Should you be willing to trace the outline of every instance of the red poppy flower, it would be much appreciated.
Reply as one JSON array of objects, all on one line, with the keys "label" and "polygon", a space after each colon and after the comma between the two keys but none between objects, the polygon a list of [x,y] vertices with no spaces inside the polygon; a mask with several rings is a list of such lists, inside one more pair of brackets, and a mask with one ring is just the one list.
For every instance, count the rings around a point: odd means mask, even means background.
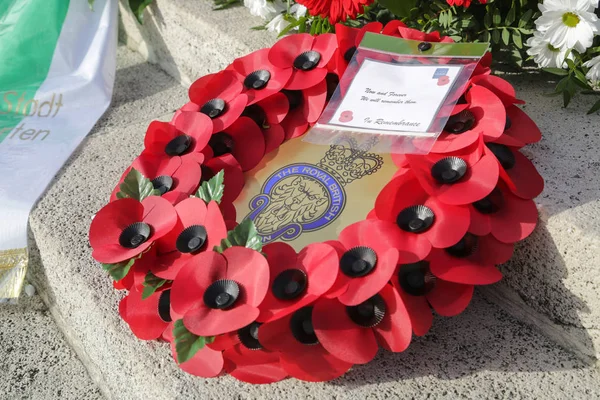
[{"label": "red poppy flower", "polygon": [[480,60],[475,69],[472,75],[472,76],[483,75],[488,75],[491,73],[492,53],[488,51]]},{"label": "red poppy flower", "polygon": [[245,183],[243,171],[239,163],[232,154],[224,154],[220,156],[211,158],[201,166],[202,172],[202,177],[201,182],[207,181],[214,177],[219,171],[224,171],[224,191],[221,203],[230,203],[236,200],[243,188]]},{"label": "red poppy flower", "polygon": [[263,250],[269,263],[270,273],[269,289],[263,303],[259,306],[261,313],[256,321],[263,322],[269,322],[283,317],[313,302],[329,290],[336,280],[338,273],[339,260],[335,249],[326,244],[316,243],[307,245],[298,255],[290,245],[281,242],[277,242],[265,246]]},{"label": "red poppy flower", "polygon": [[512,256],[514,245],[500,242],[490,235],[478,236],[468,233],[454,245],[444,249],[434,249],[428,258],[431,272],[437,277],[446,281],[470,285],[485,285],[497,282],[502,278],[502,274],[494,265],[505,263]]},{"label": "red poppy flower", "polygon": [[331,34],[327,34],[319,35],[315,37],[304,33],[287,36],[281,39],[269,50],[268,57],[269,61],[275,66],[282,69],[291,70],[292,74],[290,79],[284,87],[288,90],[302,90],[316,85],[324,80],[328,71],[326,67],[333,55],[336,49],[336,42],[335,35]]},{"label": "red poppy flower", "polygon": [[165,338],[170,342],[171,352],[174,360],[182,370],[192,375],[206,378],[215,377],[219,375],[222,372],[224,364],[224,359],[221,351],[217,351],[208,346],[205,346],[197,351],[190,359],[180,364],[178,361],[175,342],[173,339],[171,330],[167,330],[164,335],[167,336],[167,332],[169,332],[169,337]]},{"label": "red poppy flower", "polygon": [[436,153],[444,153],[453,152],[464,148],[474,143],[482,136],[486,142],[493,141],[499,138],[503,133],[506,121],[506,111],[500,100],[490,91],[483,87],[474,86],[464,95],[468,105],[466,109],[459,103],[448,120],[444,129],[431,148],[431,152]]},{"label": "red poppy flower", "polygon": [[541,133],[535,122],[523,111],[518,107],[514,105],[506,106],[506,120],[504,133],[497,139],[493,142],[517,148],[521,148],[528,144],[534,143],[541,140]]},{"label": "red poppy flower", "polygon": [[380,33],[383,27],[383,25],[379,22],[371,22],[359,29],[356,28],[352,28],[342,24],[336,24],[335,32],[338,45],[337,58],[337,73],[341,76],[354,55],[366,32]]},{"label": "red poppy flower", "polygon": [[192,197],[182,201],[175,206],[178,218],[177,223],[169,233],[156,242],[156,258],[150,267],[153,274],[163,279],[173,280],[185,264],[195,255],[206,250],[210,251],[227,236],[227,231],[219,205],[212,200],[207,206],[204,201],[196,197]]},{"label": "red poppy flower", "polygon": [[429,42],[454,42],[449,36],[441,36],[439,32],[435,31],[428,33],[420,31],[416,29],[408,28],[402,21],[392,20],[386,24],[382,31],[382,34],[390,36],[400,37],[405,39]]},{"label": "red poppy flower", "polygon": [[123,181],[132,168],[137,170],[144,176],[152,181],[153,186],[163,195],[171,191],[183,193],[189,195],[195,192],[200,182],[201,174],[201,169],[198,163],[194,160],[189,158],[185,159],[181,157],[166,158],[142,153],[124,173],[111,195],[111,202],[117,199],[116,195],[120,190],[120,186]]},{"label": "red poppy flower", "polygon": [[484,145],[482,136],[478,141],[463,149],[455,152],[440,154],[431,153],[425,156],[407,155],[406,157],[411,167],[424,190],[431,196],[436,196],[439,201],[448,204],[460,205],[469,204],[482,199],[493,191],[498,181],[499,175],[498,161]]},{"label": "red poppy flower", "polygon": [[158,291],[153,294],[146,299],[142,299],[142,293],[135,288],[133,288],[126,297],[122,299],[119,305],[119,312],[124,321],[129,325],[134,335],[143,340],[154,340],[160,338],[167,328],[171,327],[170,302],[170,289]]},{"label": "red poppy flower", "polygon": [[277,124],[273,124],[267,128],[261,128],[265,141],[265,155],[275,150],[284,142],[285,138],[285,130],[281,125]]},{"label": "red poppy flower", "polygon": [[491,233],[498,241],[505,243],[514,243],[524,239],[532,233],[537,223],[538,215],[537,208],[533,200],[524,200],[514,195],[503,185],[497,187],[487,196],[481,200],[476,202],[471,205],[471,220],[469,232],[481,236],[483,236]]},{"label": "red poppy flower", "polygon": [[268,263],[260,253],[244,247],[230,247],[221,254],[213,252],[202,253],[191,259],[181,270],[173,283],[171,297],[173,310],[182,315],[185,326],[193,333],[200,336],[213,336],[239,329],[253,322],[259,315],[258,305],[262,302],[268,289],[269,273]]},{"label": "red poppy flower", "polygon": [[[153,121],[149,126],[144,141],[145,149],[142,154],[146,154],[168,158],[180,156],[184,159],[191,158],[199,164],[203,163],[204,157],[201,152],[208,142],[212,131],[212,123],[208,117],[204,115],[192,112],[194,120],[198,121],[205,120],[201,123],[197,123],[198,126],[187,130],[191,134],[188,135],[178,129],[170,123],[158,121]],[[182,122],[189,118],[185,114],[181,119]]]},{"label": "red poppy flower", "polygon": [[247,117],[240,117],[230,126],[224,130],[213,134],[209,141],[208,145],[210,148],[209,152],[212,156],[217,157],[227,154],[232,154],[239,163],[243,171],[247,171],[255,167],[262,159],[265,153],[265,142],[264,137],[258,125],[251,119]]},{"label": "red poppy flower", "polygon": [[386,284],[381,291],[365,301],[355,306],[347,306],[334,299],[323,298],[315,303],[313,311],[313,321],[314,331],[321,345],[334,356],[349,363],[364,364],[372,360],[375,356],[380,345],[388,350],[395,352],[402,352],[410,345],[412,331],[409,314],[396,290],[391,285]]},{"label": "red poppy flower", "polygon": [[334,379],[342,375],[351,368],[352,364],[338,359],[328,352],[319,342],[314,330],[312,319],[313,307],[308,306],[282,318],[265,324],[260,327],[258,334],[258,339],[262,346],[270,350],[279,352],[281,367],[291,376],[304,381],[320,382]]},{"label": "red poppy flower", "polygon": [[226,69],[233,71],[237,74],[238,80],[243,84],[244,92],[248,97],[248,105],[253,104],[274,94],[280,91],[289,80],[292,74],[292,69],[288,68],[279,68],[271,64],[268,59],[269,48],[264,48],[237,59]]},{"label": "red poppy flower", "polygon": [[460,314],[469,304],[473,294],[474,286],[451,282],[438,278],[431,273],[429,262],[425,260],[415,263],[398,265],[398,272],[394,275],[392,282],[399,294],[409,314],[413,331],[417,336],[424,336],[429,330],[433,321],[432,307],[440,316],[454,316]]},{"label": "red poppy flower", "polygon": [[327,18],[332,25],[340,21],[346,21],[348,18],[352,20],[356,19],[358,14],[362,13],[365,6],[372,4],[374,0],[301,0],[297,2],[308,9],[310,15],[316,16],[320,16],[323,18]]},{"label": "red poppy flower", "polygon": [[477,76],[472,76],[471,81],[472,85],[484,87],[493,92],[502,102],[507,107],[514,104],[524,104],[525,102],[516,98],[516,92],[513,86],[505,80],[495,75],[481,75]]},{"label": "red poppy flower", "polygon": [[[469,8],[471,4],[472,0],[446,0],[447,3],[451,6],[461,6],[465,8]],[[482,4],[486,4],[487,2],[487,0],[479,0],[479,3]]]},{"label": "red poppy flower", "polygon": [[326,104],[327,94],[327,83],[323,81],[316,85],[307,89],[300,91],[284,90],[282,93],[286,95],[289,101],[289,113],[284,119],[281,124],[285,132],[285,136],[286,140],[298,137],[305,133],[309,125],[315,123],[319,118]]},{"label": "red poppy flower", "polygon": [[[395,243],[401,254],[400,263],[409,263],[416,262],[425,258],[432,247],[441,248],[448,247],[459,241],[466,234],[470,221],[470,214],[467,206],[458,206],[445,204],[435,197],[429,195],[421,186],[412,170],[407,170],[405,173],[393,179],[385,186],[376,199],[375,208],[377,217],[385,221],[393,222],[396,226],[395,230],[400,237]],[[402,257],[403,253],[411,256]]]},{"label": "red poppy flower", "polygon": [[267,128],[272,125],[281,123],[289,111],[289,103],[288,98],[284,93],[278,92],[254,104],[247,106],[242,115],[251,118],[260,128]]},{"label": "red poppy flower", "polygon": [[224,367],[227,372],[238,380],[249,383],[258,384],[263,384],[277,382],[287,377],[287,372],[281,367],[279,353],[267,350],[262,345],[258,339],[258,334],[261,324],[254,322],[234,332],[217,337],[214,342],[208,345],[215,350],[222,350],[225,361]]},{"label": "red poppy flower", "polygon": [[379,292],[390,279],[398,261],[398,242],[400,238],[394,225],[383,221],[375,220],[364,220],[346,227],[340,234],[339,241],[326,242],[337,250],[339,257],[339,272],[336,282],[327,294],[328,298],[336,298],[342,303],[349,306],[360,304]]},{"label": "red poppy flower", "polygon": [[531,161],[525,156],[517,150],[501,144],[495,143],[487,143],[486,145],[496,158],[500,166],[500,177],[507,185],[512,192],[523,199],[532,199],[538,196],[543,191],[544,185],[544,181]]},{"label": "red poppy flower", "polygon": [[[247,95],[242,93],[243,89],[243,84],[239,81],[235,72],[229,70],[225,70],[213,75],[208,79],[200,79],[191,84],[189,91],[189,96],[192,103],[196,105],[195,109],[190,104],[187,110],[199,112],[208,116],[212,120],[213,126],[213,133],[220,132],[232,125],[242,113],[247,104],[248,100]],[[175,118],[175,125],[179,127],[179,121],[185,113],[183,113]]]},{"label": "red poppy flower", "polygon": [[131,198],[120,199],[110,203],[101,209],[94,218],[90,227],[89,238],[93,251],[93,258],[102,263],[117,263],[137,256],[150,247],[155,241],[169,232],[177,222],[177,215],[173,206],[166,200],[157,196],[151,196],[140,202]]}]

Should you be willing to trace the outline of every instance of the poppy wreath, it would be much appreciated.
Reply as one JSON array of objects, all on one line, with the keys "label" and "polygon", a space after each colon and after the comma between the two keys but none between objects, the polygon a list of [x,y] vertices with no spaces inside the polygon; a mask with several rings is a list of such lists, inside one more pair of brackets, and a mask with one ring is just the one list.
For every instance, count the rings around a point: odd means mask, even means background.
[{"label": "poppy wreath", "polygon": [[282,38],[274,46],[237,59],[223,71],[198,79],[189,89],[190,101],[176,112],[171,122],[153,121],[148,128],[142,152],[124,173],[111,195],[110,202],[95,215],[88,233],[94,257],[114,279],[114,288],[127,291],[119,305],[120,315],[139,339],[170,342],[174,360],[185,372],[207,378],[227,373],[244,382],[269,383],[292,377],[310,382],[337,379],[355,365],[371,362],[380,348],[393,352],[404,352],[414,335],[425,335],[432,326],[434,316],[456,316],[469,305],[475,286],[497,283],[503,276],[496,266],[510,259],[515,243],[532,234],[539,216],[533,199],[543,190],[543,179],[520,149],[541,139],[539,128],[517,105],[522,104],[509,82],[490,74],[490,56],[481,60],[431,152],[426,155],[391,154],[398,171],[382,190],[364,220],[344,228],[336,239],[308,245],[298,252],[283,241],[263,246],[251,219],[237,223],[233,202],[244,187],[244,173],[255,167],[267,152],[275,151],[284,141],[300,136],[317,121],[365,31],[419,40],[450,41],[438,34],[423,34],[394,21],[385,26],[375,22],[359,29],[338,25],[336,34],[315,35],[297,34]]}]

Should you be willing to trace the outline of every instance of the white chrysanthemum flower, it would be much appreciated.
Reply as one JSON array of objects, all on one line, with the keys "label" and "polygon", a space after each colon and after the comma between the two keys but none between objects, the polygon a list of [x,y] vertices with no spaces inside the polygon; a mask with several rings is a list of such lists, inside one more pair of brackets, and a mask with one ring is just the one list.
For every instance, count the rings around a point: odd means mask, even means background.
[{"label": "white chrysanthemum flower", "polygon": [[598,18],[592,11],[598,1],[594,0],[545,0],[544,3],[539,5],[542,14],[535,22],[538,30],[544,34],[547,41],[556,48],[561,48],[574,49],[582,53],[592,45],[594,36],[598,33],[600,28]]},{"label": "white chrysanthemum flower", "polygon": [[[533,36],[527,40],[526,45],[530,48],[526,51],[528,55],[532,56],[537,65],[542,68],[566,68],[567,66],[565,58],[568,49],[564,48],[562,49],[552,46],[539,31],[535,31]],[[572,54],[569,54],[569,59],[573,58]]]},{"label": "white chrysanthemum flower", "polygon": [[586,75],[586,78],[590,80],[593,84],[598,84],[600,81],[600,56],[596,56],[596,57],[588,61],[583,64],[584,66],[589,68],[589,69]]},{"label": "white chrysanthemum flower", "polygon": [[244,0],[244,6],[249,9],[250,13],[255,16],[258,16],[266,20],[270,19],[274,17],[279,13],[283,11],[286,7],[281,0],[277,0],[272,2],[265,0]]},{"label": "white chrysanthemum flower", "polygon": [[279,14],[273,18],[268,24],[267,22],[266,28],[268,31],[277,33],[278,35],[284,29],[288,26],[289,22],[286,21],[283,14]]},{"label": "white chrysanthemum flower", "polygon": [[299,4],[295,4],[291,6],[290,10],[290,14],[291,14],[297,19],[304,17],[307,13],[307,8],[304,6]]}]

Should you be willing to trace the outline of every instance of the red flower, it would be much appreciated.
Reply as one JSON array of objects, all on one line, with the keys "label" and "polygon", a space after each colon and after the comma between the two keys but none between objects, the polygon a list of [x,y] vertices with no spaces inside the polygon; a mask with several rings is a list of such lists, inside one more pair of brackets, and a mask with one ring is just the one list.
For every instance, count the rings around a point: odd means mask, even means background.
[{"label": "red flower", "polygon": [[170,231],[177,222],[177,215],[173,206],[166,200],[157,196],[151,196],[140,202],[134,199],[120,199],[110,203],[98,212],[91,223],[89,235],[90,243],[93,249],[93,258],[102,263],[116,263],[127,260],[137,256],[150,247],[154,241],[160,238]]},{"label": "red flower", "polygon": [[524,104],[525,102],[516,98],[516,92],[513,86],[505,80],[495,75],[480,75],[478,76],[472,76],[471,81],[472,85],[481,86],[486,88],[494,93],[503,103],[507,107],[514,104]]},{"label": "red flower", "polygon": [[189,261],[181,270],[173,283],[171,297],[173,310],[182,315],[185,326],[193,333],[200,336],[213,336],[237,330],[253,322],[259,315],[258,305],[262,302],[267,292],[269,278],[268,263],[261,254],[253,250],[241,247],[230,247],[221,254],[213,252],[201,253]]},{"label": "red flower", "polygon": [[412,330],[409,315],[399,295],[391,285],[386,284],[381,291],[365,301],[355,306],[347,306],[341,303],[336,299],[321,299],[315,303],[313,313],[313,325],[316,336],[323,347],[334,356],[349,363],[364,364],[372,360],[376,354],[380,345],[388,350],[395,352],[403,352],[411,342]]},{"label": "red flower", "polygon": [[327,84],[325,80],[316,85],[307,89],[301,91],[295,90],[284,90],[282,93],[286,95],[289,101],[289,113],[284,119],[281,124],[285,132],[285,136],[286,140],[298,137],[305,133],[309,125],[315,123],[319,118],[326,104],[327,94]]},{"label": "red flower", "polygon": [[328,352],[319,342],[314,330],[312,320],[313,307],[307,306],[289,315],[261,326],[258,333],[258,339],[263,346],[269,350],[279,352],[281,367],[291,376],[306,381],[318,382],[332,380],[342,375],[351,368],[352,364],[338,359]]},{"label": "red flower", "polygon": [[288,113],[289,109],[289,104],[288,97],[283,93],[276,93],[258,102],[247,107],[242,115],[251,118],[260,128],[264,137],[265,145],[265,154],[277,148],[285,140],[285,132],[283,128],[280,124],[284,119]]},{"label": "red flower", "polygon": [[438,200],[447,204],[461,205],[469,204],[482,199],[493,191],[498,181],[499,175],[499,168],[496,159],[484,145],[482,136],[478,141],[463,149],[452,153],[438,154],[431,153],[425,156],[406,155],[406,157],[420,184],[429,195],[436,196]]},{"label": "red flower", "polygon": [[423,32],[416,29],[408,28],[403,22],[396,20],[392,20],[386,24],[382,31],[382,34],[390,36],[398,37],[410,40],[414,40],[430,42],[454,42],[451,38],[447,36],[441,37],[439,32],[435,31],[430,33]]},{"label": "red flower", "polygon": [[292,74],[292,69],[288,68],[279,68],[271,64],[268,59],[269,48],[264,48],[237,59],[226,69],[233,71],[237,74],[238,79],[243,85],[245,94],[248,95],[248,105],[253,104],[274,94],[280,91],[288,81]]},{"label": "red flower", "polygon": [[433,319],[432,308],[441,316],[454,316],[460,314],[469,304],[473,294],[474,286],[445,281],[436,277],[431,272],[429,262],[424,260],[416,263],[399,265],[397,274],[393,277],[392,281],[409,313],[413,332],[418,336],[425,335],[431,327]]},{"label": "red flower", "polygon": [[142,293],[134,287],[127,296],[122,299],[119,305],[119,312],[124,321],[128,323],[133,333],[139,338],[143,340],[154,340],[160,338],[166,330],[172,328],[170,310],[170,289],[162,290],[155,293],[145,299],[142,299]]},{"label": "red flower", "polygon": [[509,146],[519,148],[524,147],[525,145],[537,142],[541,140],[541,133],[535,122],[523,111],[518,107],[514,105],[510,105],[506,107],[506,120],[504,133],[497,139],[493,142]]},{"label": "red flower", "polygon": [[305,6],[308,10],[310,15],[316,16],[320,16],[323,18],[327,18],[332,25],[340,21],[346,21],[348,18],[352,20],[356,19],[358,14],[362,13],[365,6],[372,4],[374,0],[299,0],[298,3]]},{"label": "red flower", "polygon": [[441,248],[448,247],[459,241],[466,234],[470,221],[470,214],[467,206],[456,206],[443,203],[423,190],[413,171],[409,170],[393,179],[385,186],[376,199],[375,208],[377,217],[385,221],[395,222],[396,226],[395,230],[401,239],[397,240],[395,244],[400,251],[400,263],[410,263],[419,261],[425,258],[432,247]]},{"label": "red flower", "polygon": [[483,75],[489,75],[491,72],[492,57],[492,53],[488,51],[480,60],[475,69],[472,75],[472,76]]},{"label": "red flower", "polygon": [[501,279],[502,275],[495,266],[509,260],[512,255],[514,246],[500,242],[490,235],[482,236],[476,236],[468,233],[454,245],[444,249],[434,249],[428,258],[431,272],[437,277],[446,281],[470,285],[483,285],[495,283]]},{"label": "red flower", "polygon": [[225,154],[210,159],[201,166],[202,170],[202,177],[201,182],[209,180],[222,170],[224,171],[224,192],[222,200],[222,203],[231,203],[240,195],[245,183],[244,175],[240,165],[233,155],[229,154]]},{"label": "red flower", "polygon": [[474,143],[482,136],[486,142],[493,141],[499,138],[503,133],[506,121],[506,114],[504,106],[492,92],[483,87],[473,86],[466,94],[467,107],[465,109],[464,105],[458,104],[453,113],[448,120],[444,129],[431,148],[431,152],[436,153],[444,153],[453,152],[464,148]]},{"label": "red flower", "polygon": [[379,292],[390,279],[395,269],[398,259],[397,243],[400,239],[393,224],[377,220],[366,220],[351,225],[345,228],[340,234],[338,242],[328,242],[337,250],[340,257],[338,278],[326,297],[336,298],[342,303],[349,306],[354,306],[365,301]]},{"label": "red flower", "polygon": [[500,166],[500,177],[507,185],[512,192],[523,199],[532,199],[538,196],[543,191],[544,185],[544,181],[531,161],[525,156],[517,150],[501,144],[493,143],[487,143],[486,145],[496,158]]},{"label": "red flower", "polygon": [[182,130],[169,123],[158,121],[153,121],[149,126],[144,141],[145,149],[142,154],[148,154],[153,156],[170,158],[180,156],[185,160],[191,158],[199,164],[203,163],[204,157],[201,152],[208,142],[212,131],[212,123],[208,117],[202,114],[196,113],[183,113],[178,122]]},{"label": "red flower", "polygon": [[265,246],[263,250],[269,263],[270,273],[269,289],[263,303],[259,306],[261,313],[256,321],[263,322],[269,322],[283,317],[313,302],[329,290],[336,280],[339,262],[335,249],[325,244],[316,243],[308,245],[297,255],[295,251],[290,245],[281,242],[277,242]]},{"label": "red flower", "polygon": [[175,206],[178,218],[176,225],[169,233],[156,242],[157,255],[150,269],[153,274],[163,279],[173,280],[184,265],[195,255],[204,251],[210,251],[227,236],[227,231],[220,208],[216,202],[212,201],[207,205],[203,200],[193,197],[182,201]]},{"label": "red flower", "polygon": [[292,74],[290,79],[285,86],[285,89],[292,90],[299,90],[306,89],[324,81],[328,71],[326,67],[333,55],[336,49],[336,42],[335,35],[331,34],[325,34],[314,37],[308,34],[294,34],[281,39],[269,50],[268,59],[276,67],[283,69],[291,70]]},{"label": "red flower", "polygon": [[[212,133],[222,131],[235,122],[242,113],[247,104],[248,100],[247,95],[242,93],[243,89],[243,84],[239,81],[235,72],[226,70],[210,76],[199,79],[192,84],[189,90],[189,96],[193,105],[188,105],[186,110],[199,112],[208,116],[212,119],[213,127]],[[175,117],[175,125],[179,127],[179,121],[186,112],[182,112],[181,114]]]},{"label": "red flower", "polygon": [[209,345],[212,349],[219,350],[224,350],[223,354],[225,361],[224,367],[227,372],[238,380],[249,383],[258,384],[263,384],[277,382],[287,377],[288,375],[285,370],[281,367],[279,353],[270,351],[264,348],[258,339],[258,334],[261,323],[254,322],[234,332],[217,337],[215,341]]},{"label": "red flower", "polygon": [[209,142],[209,151],[215,158],[227,154],[232,154],[239,163],[243,171],[247,171],[255,167],[262,159],[265,153],[265,141],[262,133],[260,129],[253,120],[247,117],[240,117],[230,126],[224,130],[213,134]]},{"label": "red flower", "polygon": [[[472,0],[446,0],[449,5],[452,6],[462,6],[465,8],[466,8],[470,7]],[[479,0],[479,3],[482,4],[486,4],[487,2],[487,0]]]},{"label": "red flower", "polygon": [[481,236],[487,235],[491,233],[498,241],[505,243],[514,243],[524,239],[532,233],[537,223],[538,215],[537,208],[533,200],[524,200],[514,195],[503,185],[497,187],[487,196],[481,200],[476,202],[471,205],[471,220],[469,232]]},{"label": "red flower", "polygon": [[178,192],[190,195],[196,190],[200,182],[201,174],[201,169],[198,163],[194,160],[189,158],[185,159],[181,157],[166,158],[142,153],[124,173],[111,195],[111,202],[117,199],[116,195],[120,190],[120,186],[131,169],[136,169],[144,176],[152,181],[154,188],[160,191],[161,195],[171,192]]},{"label": "red flower", "polygon": [[180,364],[178,361],[175,341],[172,335],[172,330],[170,329],[165,332],[165,339],[169,341],[173,358],[180,368],[184,371],[195,376],[207,378],[216,377],[222,372],[224,364],[223,352],[215,350],[208,346],[205,346],[197,351],[190,359]]},{"label": "red flower", "polygon": [[383,27],[383,25],[379,22],[372,22],[367,24],[360,29],[352,28],[342,24],[336,24],[335,29],[338,46],[337,57],[337,72],[340,77],[351,60],[366,32],[380,33]]}]

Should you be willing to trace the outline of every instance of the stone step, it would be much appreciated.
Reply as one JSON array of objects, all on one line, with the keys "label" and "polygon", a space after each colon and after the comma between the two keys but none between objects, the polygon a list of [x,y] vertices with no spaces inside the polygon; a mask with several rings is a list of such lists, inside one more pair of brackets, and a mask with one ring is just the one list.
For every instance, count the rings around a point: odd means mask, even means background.
[{"label": "stone step", "polygon": [[[517,318],[536,325],[548,336],[585,359],[596,359],[600,348],[600,275],[595,273],[600,264],[600,178],[597,151],[600,146],[600,133],[596,127],[598,115],[586,116],[585,112],[591,105],[591,99],[581,95],[568,109],[561,109],[561,98],[542,96],[552,91],[554,82],[548,81],[546,77],[535,73],[507,77],[517,89],[518,96],[528,102],[524,108],[540,127],[544,135],[543,141],[525,150],[546,180],[546,189],[536,201],[540,210],[540,225],[531,237],[519,244],[512,261],[502,268],[507,278],[501,284],[484,290],[485,295]],[[140,26],[126,7],[127,0],[121,0],[121,39],[186,86],[200,76],[224,68],[235,58],[257,49],[271,45],[276,39],[274,33],[249,29],[264,22],[260,18],[252,17],[243,6],[220,11],[212,11],[212,0],[156,0],[146,13],[145,25]]]}]

